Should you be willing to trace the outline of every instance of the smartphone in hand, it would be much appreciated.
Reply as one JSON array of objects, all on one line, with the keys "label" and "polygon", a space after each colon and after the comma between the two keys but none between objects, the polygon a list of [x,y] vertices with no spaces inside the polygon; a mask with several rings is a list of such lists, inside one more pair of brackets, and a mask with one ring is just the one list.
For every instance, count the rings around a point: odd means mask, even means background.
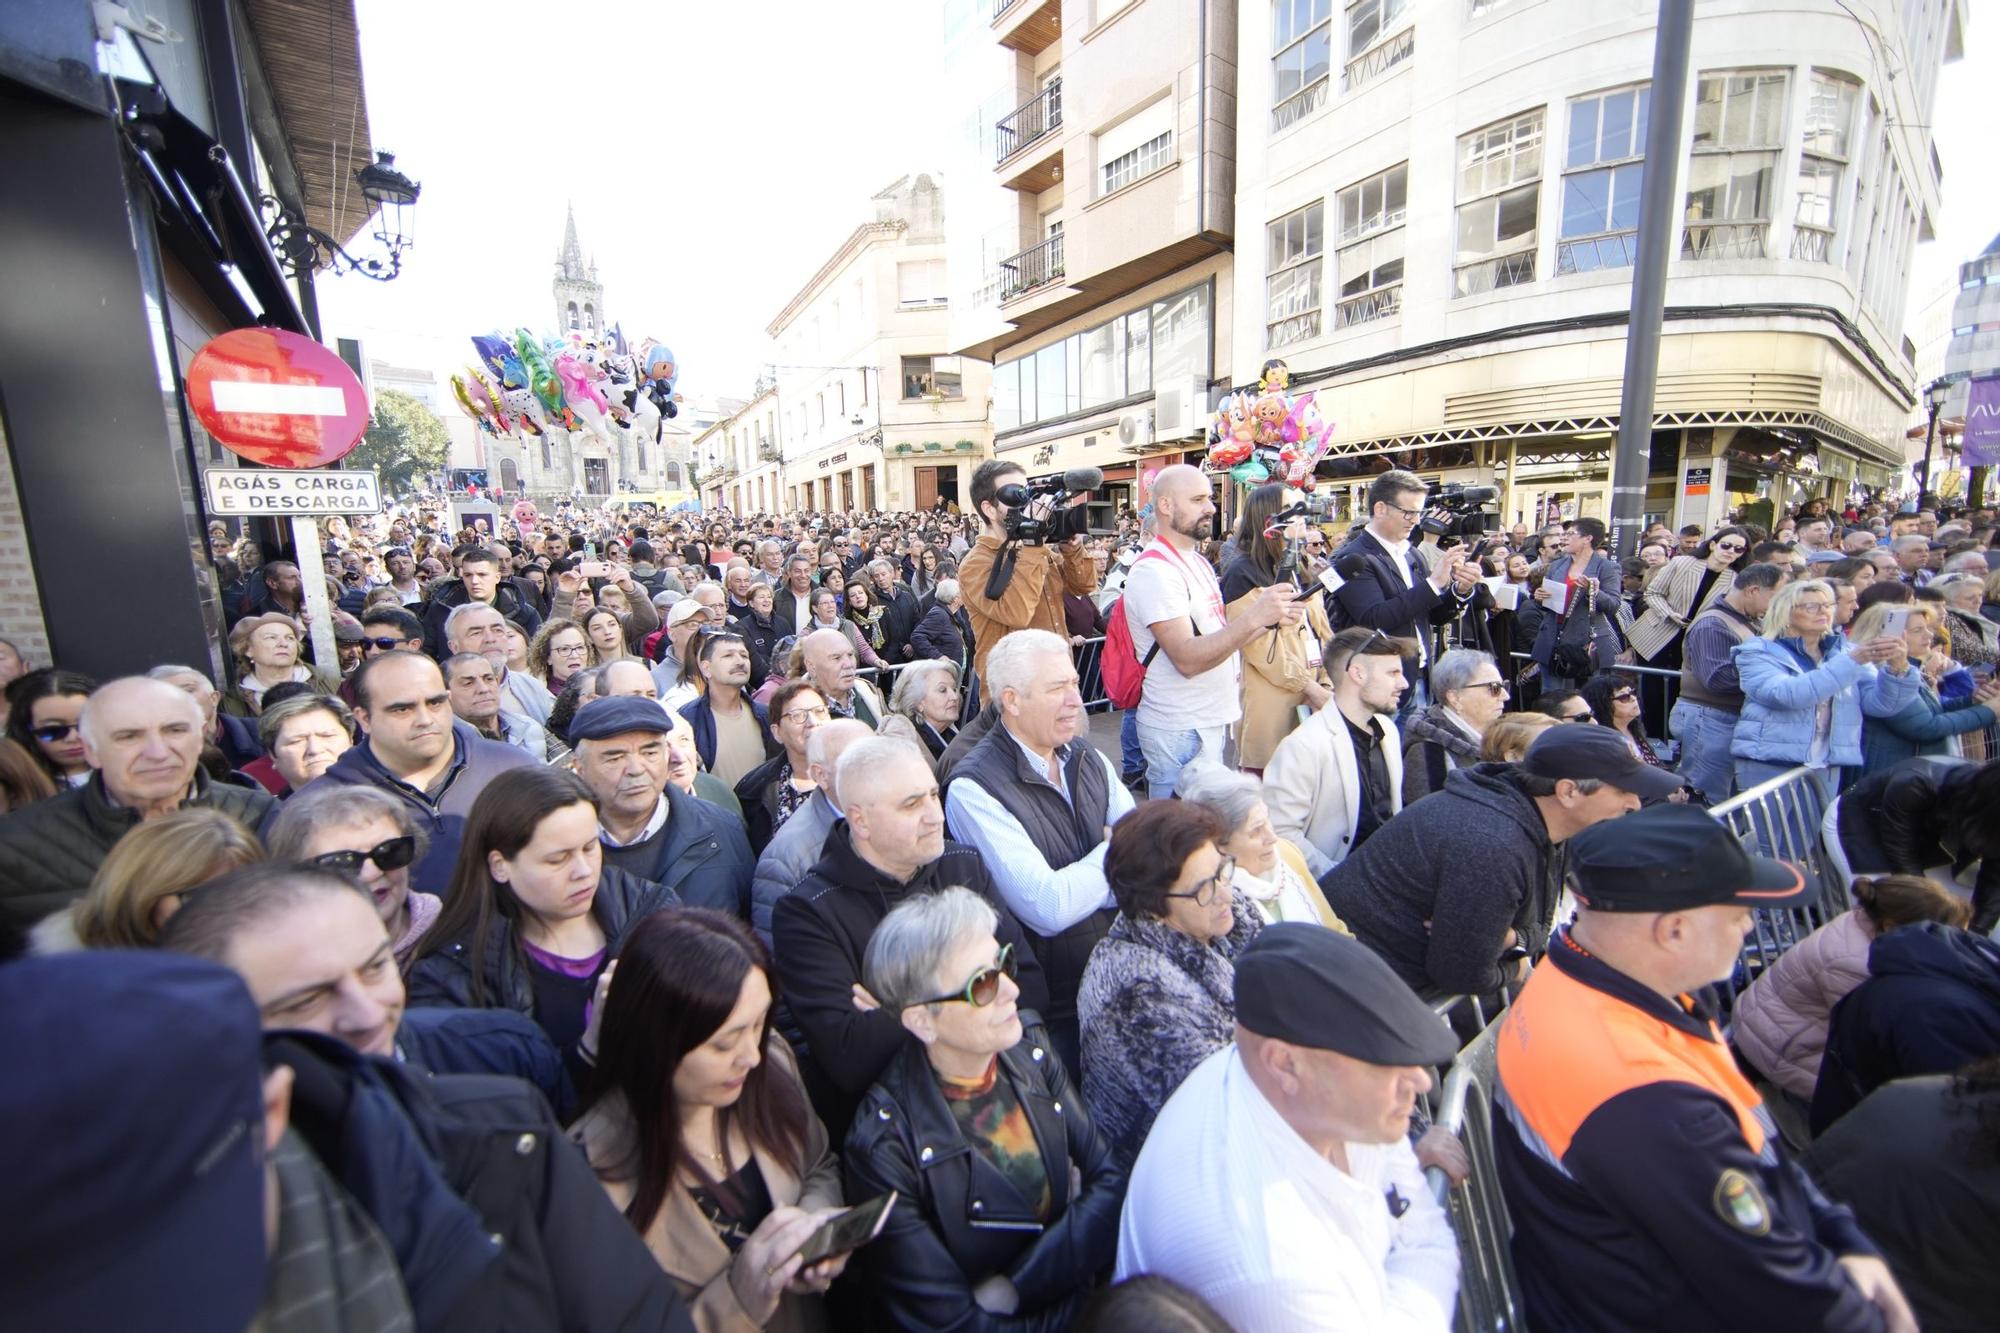
[{"label": "smartphone in hand", "polygon": [[[802,1259],[802,1268],[833,1256],[849,1252],[872,1240],[879,1234],[899,1196],[898,1191],[892,1191],[849,1209],[827,1220],[810,1235],[797,1253]],[[792,1256],[787,1256],[769,1271],[776,1273]]]},{"label": "smartphone in hand", "polygon": [[586,578],[601,578],[610,577],[612,573],[612,567],[607,561],[591,560],[584,560],[577,565],[577,573]]}]

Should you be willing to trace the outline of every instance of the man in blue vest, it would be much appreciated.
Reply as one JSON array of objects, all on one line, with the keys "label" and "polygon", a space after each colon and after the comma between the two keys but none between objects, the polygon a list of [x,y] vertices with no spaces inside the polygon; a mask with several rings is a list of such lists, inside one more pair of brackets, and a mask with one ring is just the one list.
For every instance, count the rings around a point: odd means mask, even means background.
[{"label": "man in blue vest", "polygon": [[944,809],[955,838],[977,849],[1002,899],[1026,929],[1049,982],[1050,1008],[1044,1015],[1055,1047],[1072,1073],[1080,1068],[1076,996],[1091,950],[1108,930],[1116,911],[1102,867],[1110,829],[1135,803],[1113,768],[1082,733],[1086,722],[1069,644],[1062,637],[1044,630],[1017,630],[1000,639],[986,660],[985,676],[998,724],[953,767]]}]

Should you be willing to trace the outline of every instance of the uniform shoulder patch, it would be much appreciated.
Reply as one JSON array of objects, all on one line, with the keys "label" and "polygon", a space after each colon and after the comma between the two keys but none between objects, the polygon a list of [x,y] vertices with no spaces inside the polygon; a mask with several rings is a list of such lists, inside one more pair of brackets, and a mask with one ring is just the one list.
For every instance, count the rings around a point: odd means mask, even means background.
[{"label": "uniform shoulder patch", "polygon": [[1751,1236],[1762,1237],[1769,1233],[1772,1221],[1770,1206],[1757,1182],[1742,1170],[1729,1168],[1722,1172],[1715,1189],[1712,1202],[1719,1217],[1728,1224]]}]

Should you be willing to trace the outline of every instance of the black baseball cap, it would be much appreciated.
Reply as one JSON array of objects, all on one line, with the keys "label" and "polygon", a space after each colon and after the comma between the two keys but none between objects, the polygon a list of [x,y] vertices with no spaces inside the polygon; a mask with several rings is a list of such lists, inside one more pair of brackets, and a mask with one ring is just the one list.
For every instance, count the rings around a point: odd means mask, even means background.
[{"label": "black baseball cap", "polygon": [[1524,771],[1547,779],[1594,780],[1603,781],[1648,801],[1666,797],[1683,785],[1681,776],[1639,760],[1625,736],[1606,726],[1573,724],[1544,729],[1532,742],[1521,761]]},{"label": "black baseball cap", "polygon": [[1311,922],[1278,923],[1264,928],[1235,961],[1234,998],[1237,1020],[1249,1031],[1309,1048],[1334,1051],[1366,1063],[1387,1066],[1445,1065],[1455,1058],[1459,1045],[1450,1028],[1372,949],[1353,938]]},{"label": "black baseball cap", "polygon": [[1593,825],[1568,840],[1568,865],[1578,902],[1592,910],[1631,913],[1674,911],[1727,903],[1753,907],[1789,906],[1808,893],[1803,873],[1789,863],[1749,853],[1728,827],[1699,808],[1668,802]]}]

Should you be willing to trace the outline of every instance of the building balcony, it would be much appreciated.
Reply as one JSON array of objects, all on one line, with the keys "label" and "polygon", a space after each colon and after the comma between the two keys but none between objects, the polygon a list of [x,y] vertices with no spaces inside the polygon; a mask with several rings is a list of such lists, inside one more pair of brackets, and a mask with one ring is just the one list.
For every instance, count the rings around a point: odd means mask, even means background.
[{"label": "building balcony", "polygon": [[1342,72],[1342,92],[1349,92],[1361,87],[1409,59],[1414,54],[1414,27],[1408,27],[1392,35],[1347,63]]},{"label": "building balcony", "polygon": [[1345,328],[1394,316],[1400,312],[1401,300],[1401,284],[1396,284],[1340,301],[1336,307],[1336,328]]},{"label": "building balcony", "polygon": [[1061,79],[1057,78],[1039,93],[996,123],[995,152],[996,166],[1002,166],[1031,146],[1045,141],[1047,136],[1063,124],[1061,90]]},{"label": "building balcony", "polygon": [[992,0],[992,29],[1001,45],[1031,56],[1040,53],[1061,39],[1061,0]]},{"label": "building balcony", "polygon": [[1747,222],[1690,222],[1686,224],[1680,253],[1682,258],[1702,260],[1767,259],[1766,235],[1767,223],[1760,221]]},{"label": "building balcony", "polygon": [[759,444],[756,451],[756,456],[759,462],[764,463],[782,462],[781,450],[777,442],[765,441]]},{"label": "building balcony", "polygon": [[1791,255],[1793,259],[1824,263],[1829,262],[1834,235],[1831,230],[1804,224],[1796,224],[1791,245]]},{"label": "building balcony", "polygon": [[1459,297],[1476,296],[1499,289],[1533,282],[1536,278],[1536,253],[1532,250],[1497,257],[1458,268],[1455,273],[1455,295]]},{"label": "building balcony", "polygon": [[1002,304],[1059,281],[1065,277],[1063,235],[1059,233],[1034,246],[1000,262]]},{"label": "building balcony", "polygon": [[1557,244],[1556,271],[1558,275],[1628,267],[1635,263],[1637,233],[1636,229],[1586,236],[1560,238]]}]

